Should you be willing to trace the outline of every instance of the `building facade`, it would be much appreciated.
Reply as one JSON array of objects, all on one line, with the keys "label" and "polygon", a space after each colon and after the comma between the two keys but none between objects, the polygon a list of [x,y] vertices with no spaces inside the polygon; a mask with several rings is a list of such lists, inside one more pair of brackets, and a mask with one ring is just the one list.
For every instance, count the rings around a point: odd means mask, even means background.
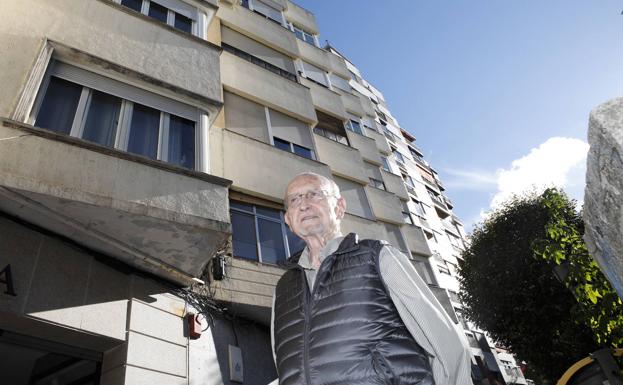
[{"label": "building facade", "polygon": [[381,92],[368,83],[354,64],[332,47],[320,47],[314,14],[287,0],[23,0],[0,3],[5,20],[0,27],[0,81],[0,311],[0,371],[8,384],[266,384],[276,377],[270,343],[269,321],[273,290],[286,259],[304,246],[283,221],[283,192],[288,181],[299,172],[312,171],[335,179],[348,203],[342,231],[387,240],[406,253],[454,320],[460,322],[456,268],[465,234],[435,170],[425,161],[414,137],[393,118]]}]

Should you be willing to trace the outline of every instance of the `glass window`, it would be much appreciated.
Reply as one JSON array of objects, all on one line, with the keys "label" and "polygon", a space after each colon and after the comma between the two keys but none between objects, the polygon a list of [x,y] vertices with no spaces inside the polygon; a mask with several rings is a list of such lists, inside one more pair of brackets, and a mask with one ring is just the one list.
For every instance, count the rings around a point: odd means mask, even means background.
[{"label": "glass window", "polygon": [[274,137],[273,136],[274,142],[274,146],[280,149],[290,152],[291,150],[290,146],[290,142]]},{"label": "glass window", "polygon": [[295,234],[291,232],[288,226],[286,226],[286,233],[288,240],[290,255],[294,255],[298,253],[304,249],[306,245],[304,241]]},{"label": "glass window", "polygon": [[53,76],[50,81],[36,119],[35,124],[37,126],[66,134],[70,133],[77,107],[83,87],[71,82]]},{"label": "glass window", "polygon": [[254,216],[252,215],[242,213],[232,210],[231,213],[233,250],[234,256],[240,257],[253,260],[258,260],[257,246]]},{"label": "glass window", "polygon": [[192,31],[192,19],[178,13],[175,13],[174,27],[180,30],[189,33],[193,32]]},{"label": "glass window", "polygon": [[284,222],[282,212],[278,210],[232,201],[230,207],[233,236],[234,256],[272,264],[282,264],[287,257],[301,250],[305,245],[303,241],[289,230]]},{"label": "glass window", "polygon": [[304,39],[303,31],[299,29],[296,27],[294,27],[294,30],[295,36],[301,40],[305,40]]},{"label": "glass window", "polygon": [[142,0],[121,0],[121,4],[138,12],[141,12],[142,2]]},{"label": "glass window", "polygon": [[149,107],[138,104],[134,104],[131,123],[128,147],[127,151],[133,153],[145,156],[153,159],[157,159],[158,142],[160,119],[160,111]]},{"label": "glass window", "polygon": [[122,100],[117,97],[93,90],[85,124],[83,134],[84,139],[110,147],[114,147],[117,128],[119,120],[121,106]]},{"label": "glass window", "polygon": [[189,169],[195,169],[195,122],[190,120],[173,115],[170,115],[168,153],[168,163],[176,164]]},{"label": "glass window", "polygon": [[422,203],[418,201],[412,199],[412,200],[414,203],[415,208],[415,212],[418,216],[425,217],[426,213],[426,212]]},{"label": "glass window", "polygon": [[313,36],[313,35],[305,33],[304,34],[304,41],[305,41],[310,44],[315,45],[315,40]]},{"label": "glass window", "polygon": [[403,219],[406,224],[409,224],[414,225],[413,219],[412,218],[409,212],[402,212],[403,216]]},{"label": "glass window", "polygon": [[294,153],[300,156],[310,159],[314,159],[313,151],[312,150],[302,146],[296,145],[298,144],[293,144]]},{"label": "glass window", "polygon": [[354,120],[349,120],[346,125],[346,127],[352,131],[357,133],[361,135],[363,135],[363,134],[360,123],[358,121]]},{"label": "glass window", "polygon": [[168,9],[165,7],[152,1],[151,3],[150,1],[149,7],[148,16],[165,23],[167,22],[167,19]]},{"label": "glass window", "polygon": [[369,185],[376,188],[384,190],[386,190],[385,186],[383,181],[373,178],[369,178],[370,182]]},{"label": "glass window", "polygon": [[269,221],[258,217],[258,228],[260,248],[261,249],[262,263],[279,264],[286,260],[286,253],[282,230],[281,222],[277,222]]},{"label": "glass window", "polygon": [[[168,162],[189,169],[195,169],[197,152],[196,147],[197,132],[193,109],[170,103],[166,98],[144,91],[127,87],[121,87],[101,76],[61,63],[54,63],[50,70],[51,74],[44,94],[40,95],[39,109],[36,113],[35,125],[62,133],[79,137],[85,140],[121,150]],[[179,111],[179,116],[124,99],[126,94],[144,98],[146,102],[167,105],[173,111]],[[67,76],[83,77],[89,81],[97,82],[99,90],[93,89],[56,77],[59,72]],[[121,138],[118,144],[117,137]]]},{"label": "glass window", "polygon": [[383,156],[381,156],[382,163],[382,167],[385,171],[390,172],[391,172],[391,170],[387,157]]}]

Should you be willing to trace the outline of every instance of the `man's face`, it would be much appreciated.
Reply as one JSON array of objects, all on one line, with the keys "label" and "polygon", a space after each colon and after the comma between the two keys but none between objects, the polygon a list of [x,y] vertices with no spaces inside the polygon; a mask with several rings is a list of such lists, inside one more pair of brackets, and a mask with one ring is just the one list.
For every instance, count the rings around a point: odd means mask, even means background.
[{"label": "man's face", "polygon": [[[345,202],[343,198],[337,198],[333,196],[327,196],[318,200],[303,198],[297,206],[288,205],[285,217],[285,221],[293,232],[302,238],[313,236],[319,236],[324,237],[334,233],[344,215],[345,209]],[[300,194],[304,195],[312,191],[323,191],[331,195],[331,186],[327,183],[314,177],[306,176],[302,176],[293,180],[288,187],[286,194],[286,198]]]}]

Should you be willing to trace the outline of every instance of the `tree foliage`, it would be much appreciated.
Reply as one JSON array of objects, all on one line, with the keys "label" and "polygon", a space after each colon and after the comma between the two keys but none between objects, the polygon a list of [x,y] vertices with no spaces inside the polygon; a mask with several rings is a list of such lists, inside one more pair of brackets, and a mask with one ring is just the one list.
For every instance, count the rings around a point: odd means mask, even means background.
[{"label": "tree foliage", "polygon": [[[574,203],[558,190],[550,189],[541,195],[534,194],[513,198],[481,224],[477,225],[471,236],[471,244],[465,251],[459,265],[460,280],[462,288],[461,298],[466,308],[464,312],[469,319],[482,329],[487,330],[494,339],[515,353],[543,377],[554,383],[572,364],[603,346],[610,346],[620,343],[622,320],[620,301],[588,254],[582,239],[583,225],[581,218],[574,210]],[[555,269],[558,273],[568,271],[564,282],[554,274]]]}]

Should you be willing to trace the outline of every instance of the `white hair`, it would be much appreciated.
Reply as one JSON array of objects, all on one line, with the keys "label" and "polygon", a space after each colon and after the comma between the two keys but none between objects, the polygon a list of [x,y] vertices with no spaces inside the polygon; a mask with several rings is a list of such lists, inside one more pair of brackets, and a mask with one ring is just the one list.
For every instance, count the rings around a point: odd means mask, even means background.
[{"label": "white hair", "polygon": [[296,180],[300,178],[311,178],[315,179],[328,186],[330,195],[331,195],[337,198],[341,197],[339,186],[337,185],[335,181],[322,175],[310,171],[306,171],[301,173],[297,175],[290,181],[286,187],[286,195],[290,185]]}]

